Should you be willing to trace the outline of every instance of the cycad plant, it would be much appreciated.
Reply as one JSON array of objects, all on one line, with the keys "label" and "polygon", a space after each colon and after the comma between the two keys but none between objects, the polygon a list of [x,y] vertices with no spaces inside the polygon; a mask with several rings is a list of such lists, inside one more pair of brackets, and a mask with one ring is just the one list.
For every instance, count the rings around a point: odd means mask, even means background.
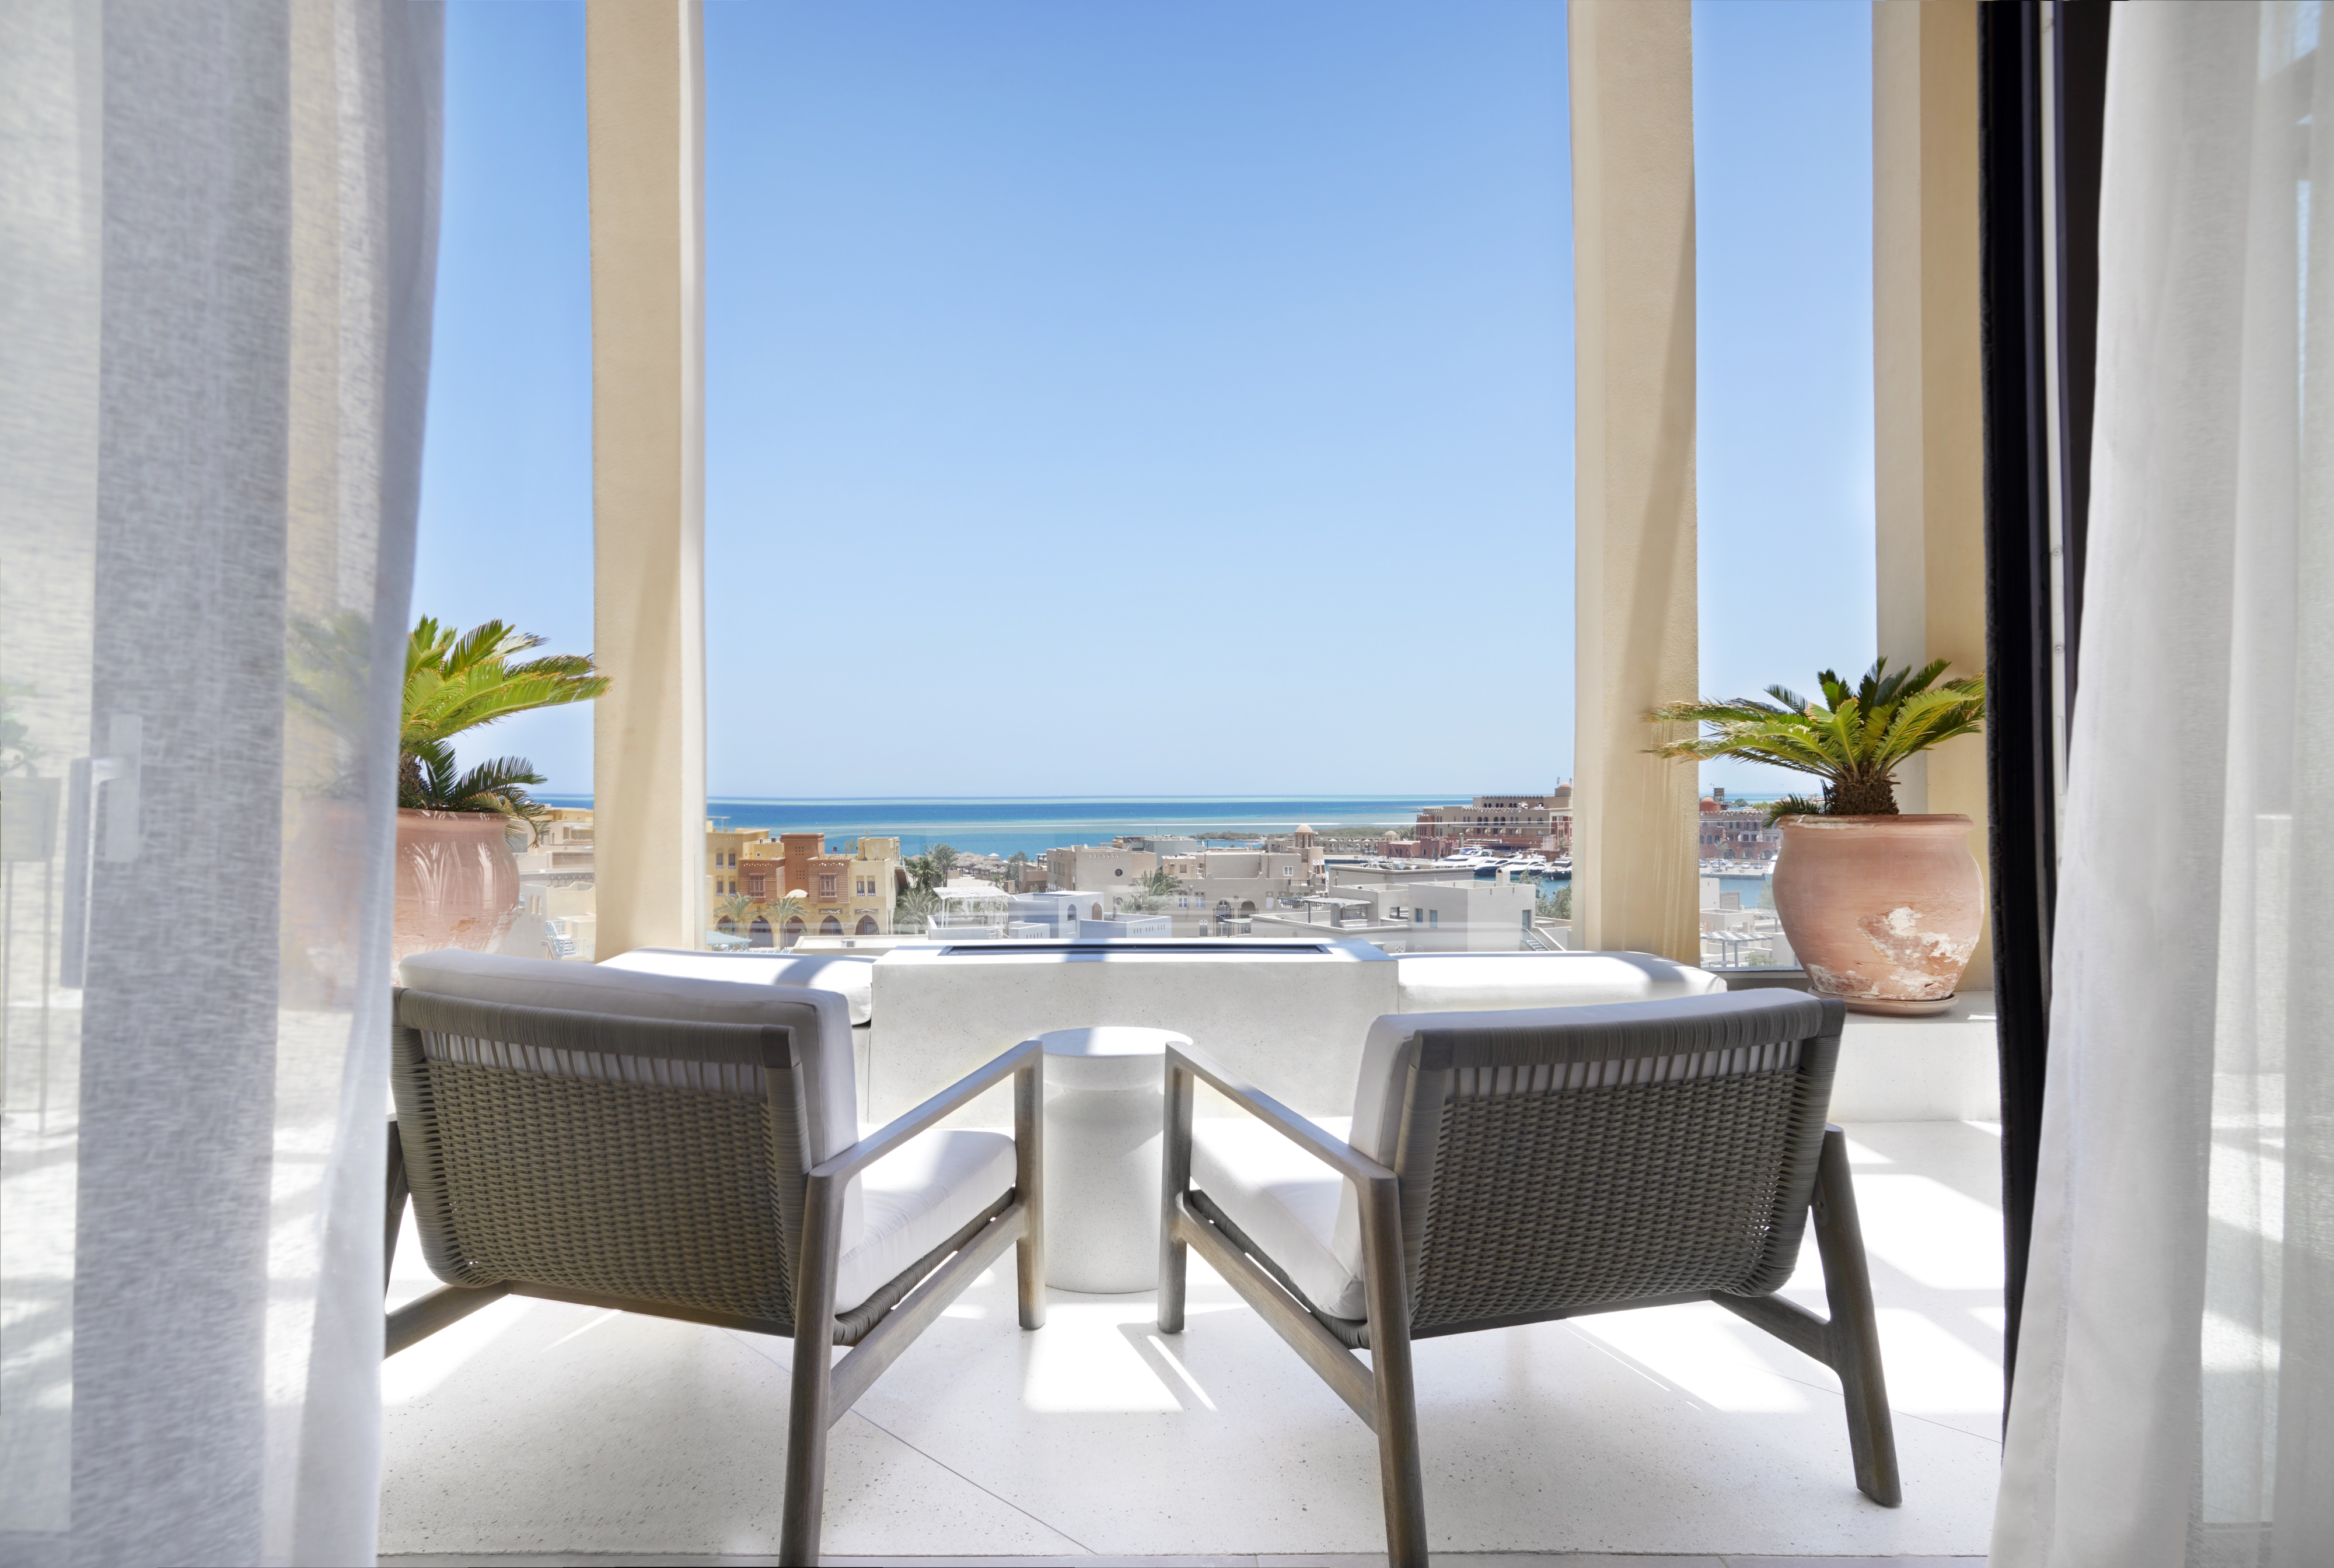
[{"label": "cycad plant", "polygon": [[[1773,703],[1750,698],[1667,705],[1645,716],[1655,722],[1695,722],[1706,727],[1701,736],[1653,749],[1661,757],[1702,761],[1732,756],[1815,775],[1823,781],[1822,815],[1842,816],[1897,815],[1895,771],[1905,759],[1948,740],[1978,731],[1985,716],[1984,681],[1975,677],[1938,683],[1949,662],[1940,659],[1919,669],[1888,673],[1881,658],[1852,689],[1829,669],[1818,676],[1824,701],[1814,702],[1779,685],[1766,689]],[[1815,803],[1794,799],[1780,803],[1812,810]]]},{"label": "cycad plant", "polygon": [[513,714],[596,697],[609,688],[587,655],[518,659],[545,640],[492,620],[462,633],[424,616],[409,638],[400,736],[399,804],[404,809],[473,813],[495,812],[535,820],[543,813],[526,790],[545,781],[523,758],[499,757],[458,772],[451,744],[452,736]]}]

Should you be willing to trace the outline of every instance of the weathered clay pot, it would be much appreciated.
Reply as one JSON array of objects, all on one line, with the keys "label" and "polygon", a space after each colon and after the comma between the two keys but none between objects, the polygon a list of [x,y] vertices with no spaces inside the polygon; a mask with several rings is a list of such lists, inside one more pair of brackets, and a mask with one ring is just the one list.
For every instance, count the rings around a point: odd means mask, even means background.
[{"label": "weathered clay pot", "polygon": [[399,961],[413,953],[455,948],[482,952],[494,950],[513,924],[522,901],[515,855],[506,840],[509,820],[497,813],[398,811],[394,925],[394,955]]},{"label": "weathered clay pot", "polygon": [[1789,816],[1780,819],[1782,843],[1771,890],[1786,935],[1817,993],[1841,998],[1852,1010],[1900,1015],[1945,1012],[1982,930],[1984,896],[1978,865],[1968,845],[1972,820],[1959,813],[1851,817]]}]

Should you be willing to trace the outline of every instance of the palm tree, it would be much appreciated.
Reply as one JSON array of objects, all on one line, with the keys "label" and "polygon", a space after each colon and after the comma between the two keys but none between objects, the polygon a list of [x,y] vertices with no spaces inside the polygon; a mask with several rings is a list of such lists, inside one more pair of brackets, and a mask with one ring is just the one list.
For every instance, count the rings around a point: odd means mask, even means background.
[{"label": "palm tree", "polygon": [[911,888],[900,895],[895,904],[894,930],[903,935],[924,929],[939,907],[939,898],[931,889],[919,885]]},{"label": "palm tree", "polygon": [[542,813],[526,789],[545,782],[523,758],[502,757],[458,774],[450,742],[457,735],[516,713],[597,697],[609,687],[589,656],[573,655],[517,659],[545,640],[493,620],[461,634],[423,616],[409,637],[400,745],[400,806],[410,809],[464,812],[496,812],[535,819]]},{"label": "palm tree", "polygon": [[934,893],[947,882],[959,856],[958,851],[944,842],[934,846],[923,854],[911,857],[903,862],[913,890]]},{"label": "palm tree", "polygon": [[1181,879],[1161,868],[1153,870],[1135,883],[1128,894],[1123,896],[1123,907],[1136,913],[1154,913],[1167,908],[1169,899],[1185,889]]},{"label": "palm tree", "polygon": [[786,946],[786,927],[789,921],[805,918],[807,907],[805,896],[797,890],[759,901],[754,905],[755,914],[767,925],[773,941],[779,948]]},{"label": "palm tree", "polygon": [[720,897],[716,905],[719,915],[718,929],[733,930],[748,926],[761,907],[757,901],[743,896],[732,894]]},{"label": "palm tree", "polygon": [[1949,663],[1940,659],[1922,669],[1888,675],[1882,658],[1852,690],[1829,669],[1818,673],[1825,701],[1815,703],[1779,685],[1766,688],[1774,704],[1750,698],[1666,705],[1645,716],[1654,722],[1695,722],[1708,726],[1703,736],[1652,748],[1664,758],[1705,760],[1731,755],[1815,775],[1824,781],[1823,815],[1897,815],[1894,774],[1905,759],[1953,738],[1978,731],[1985,717],[1985,688],[1982,677],[1935,683]]}]

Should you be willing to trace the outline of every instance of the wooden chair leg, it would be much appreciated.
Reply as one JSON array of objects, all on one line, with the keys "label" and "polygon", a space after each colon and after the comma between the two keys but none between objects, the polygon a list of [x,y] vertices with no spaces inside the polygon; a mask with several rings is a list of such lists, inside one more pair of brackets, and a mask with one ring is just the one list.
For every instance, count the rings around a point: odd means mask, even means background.
[{"label": "wooden chair leg", "polygon": [[804,1233],[797,1277],[788,1434],[779,1558],[789,1568],[814,1568],[818,1562],[823,1519],[825,1466],[834,1386],[831,1352],[844,1183],[815,1176],[805,1185]]},{"label": "wooden chair leg", "polygon": [[796,1335],[795,1350],[787,1440],[786,1472],[779,1560],[789,1568],[814,1568],[818,1562],[823,1522],[825,1462],[828,1431],[826,1394],[831,1381],[829,1345]]},{"label": "wooden chair leg", "polygon": [[1156,1323],[1162,1333],[1180,1332],[1184,1329],[1187,1286],[1188,1245],[1177,1235],[1176,1203],[1189,1187],[1195,1082],[1191,1073],[1167,1069],[1162,1149],[1162,1206],[1160,1222],[1160,1259],[1157,1285]]},{"label": "wooden chair leg", "polygon": [[1017,1246],[1017,1276],[1018,1320],[1024,1330],[1042,1329],[1046,1321],[1045,1271],[1046,1267],[1043,1142],[1044,1119],[1043,1073],[1044,1055],[1040,1051],[1015,1073],[1015,1128],[1017,1189],[1027,1212],[1027,1227]]},{"label": "wooden chair leg", "polygon": [[1398,1186],[1390,1177],[1379,1182],[1358,1183],[1365,1249],[1365,1274],[1369,1313],[1374,1426],[1378,1440],[1390,1568],[1430,1568],[1423,1505],[1420,1436],[1416,1411],[1408,1308],[1408,1274],[1402,1245]]},{"label": "wooden chair leg", "polygon": [[1867,1260],[1862,1238],[1844,1131],[1834,1125],[1825,1130],[1812,1211],[1828,1303],[1829,1361],[1841,1379],[1857,1486],[1876,1503],[1891,1507],[1902,1505],[1902,1489],[1884,1372]]}]

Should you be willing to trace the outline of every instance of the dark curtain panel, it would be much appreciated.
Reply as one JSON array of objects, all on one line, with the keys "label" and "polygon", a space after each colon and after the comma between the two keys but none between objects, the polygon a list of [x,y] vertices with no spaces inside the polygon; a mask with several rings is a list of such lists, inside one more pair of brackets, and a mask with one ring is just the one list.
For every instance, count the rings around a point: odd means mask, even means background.
[{"label": "dark curtain panel", "polygon": [[[2058,750],[2073,690],[2079,631],[2095,350],[2099,155],[2109,10],[2107,0],[2055,0],[2047,9],[2054,36],[2047,52],[2042,0],[1998,0],[1980,7],[1982,273],[1988,635],[1990,853],[2001,1092],[2007,1380],[2014,1372],[2033,1212],[2049,1034],[2051,938],[2056,907]],[[2062,636],[2066,650],[2065,701],[2053,686],[2053,645]],[[2053,505],[2059,518],[2062,587],[2053,585],[2051,554]],[[2051,72],[2048,125],[2043,76]],[[2046,197],[2045,157],[2056,188]]]}]

